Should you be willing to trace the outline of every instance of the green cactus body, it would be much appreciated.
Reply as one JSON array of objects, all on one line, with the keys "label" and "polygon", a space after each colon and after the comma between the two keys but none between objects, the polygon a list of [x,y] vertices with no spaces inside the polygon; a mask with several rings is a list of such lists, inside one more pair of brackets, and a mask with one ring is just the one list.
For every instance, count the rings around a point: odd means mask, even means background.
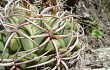
[{"label": "green cactus body", "polygon": [[32,49],[33,49],[33,42],[28,39],[21,39],[22,46],[25,51]]},{"label": "green cactus body", "polygon": [[[61,62],[64,59],[61,58],[66,58],[71,57],[73,53],[77,51],[81,48],[81,44],[79,40],[79,34],[78,37],[78,42],[72,50],[69,49],[74,45],[77,40],[76,33],[77,35],[79,31],[81,31],[78,25],[77,21],[73,21],[74,19],[73,15],[63,11],[57,10],[58,9],[56,8],[60,6],[53,6],[51,8],[50,2],[49,7],[47,7],[41,6],[42,4],[43,3],[39,3],[41,7],[40,8],[40,9],[34,5],[35,4],[31,5],[30,2],[28,5],[28,1],[30,1],[30,0],[26,1],[25,6],[27,6],[27,8],[23,5],[25,1],[20,0],[20,4],[18,0],[17,5],[15,5],[15,9],[6,10],[8,13],[6,13],[2,11],[1,14],[3,13],[3,15],[6,14],[11,15],[5,18],[1,18],[6,20],[2,20],[5,27],[4,28],[3,30],[1,27],[0,34],[0,58],[2,58],[2,54],[4,49],[4,55],[3,53],[4,58],[10,59],[14,59],[16,64],[18,63],[25,62],[31,60],[32,60],[37,57],[39,57],[39,58],[31,62],[25,63],[20,65],[21,69],[27,70],[26,67],[34,65],[34,64],[44,66],[41,64],[47,65],[52,63],[53,62],[57,63],[57,61],[59,65],[55,67],[60,67],[60,65],[61,63],[65,65],[65,64]],[[27,56],[26,56],[21,59],[19,58],[27,54]],[[52,14],[51,14],[55,9],[56,13]],[[11,38],[9,37],[14,33],[15,33]],[[13,1],[12,4],[15,4],[15,1]],[[8,62],[2,62],[5,63],[10,63],[10,61]],[[0,26],[2,26],[1,21],[0,22]],[[48,64],[48,61],[53,61],[49,63]],[[43,10],[42,11],[40,10],[42,7]],[[52,65],[53,66],[58,65],[56,64]],[[66,63],[66,60],[64,60],[65,63]],[[33,52],[30,54],[28,53]],[[41,11],[40,14],[39,11]],[[9,13],[10,11],[10,14],[7,14]],[[47,61],[47,64],[44,63],[46,63]],[[76,17],[75,19],[77,19]],[[10,8],[10,5],[9,6]],[[26,13],[27,12],[29,13]],[[11,65],[10,66],[11,68]],[[18,66],[19,68],[19,65]]]},{"label": "green cactus body", "polygon": [[0,52],[2,52],[4,48],[4,46],[3,41],[0,41]]}]

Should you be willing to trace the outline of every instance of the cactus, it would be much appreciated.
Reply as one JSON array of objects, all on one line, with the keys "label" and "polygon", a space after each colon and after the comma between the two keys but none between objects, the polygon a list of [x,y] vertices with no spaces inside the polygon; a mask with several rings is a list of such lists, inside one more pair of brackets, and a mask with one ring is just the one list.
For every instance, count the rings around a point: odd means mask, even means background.
[{"label": "cactus", "polygon": [[[0,57],[1,61],[0,66],[6,66],[4,67],[13,66],[11,67],[16,66],[20,69],[31,68],[39,67],[44,65],[48,66],[53,63],[52,67],[53,66],[55,66],[54,69],[63,65],[67,70],[66,60],[70,60],[71,57],[74,57],[73,53],[77,51],[78,52],[82,46],[80,42],[80,38],[79,37],[83,36],[83,31],[80,25],[80,24],[75,21],[74,20],[74,15],[68,14],[68,12],[64,11],[60,11],[56,8],[60,6],[55,5],[49,6],[48,6],[44,8],[41,5],[42,10],[39,9],[33,5],[29,3],[27,2],[29,1],[24,1],[20,0],[21,1],[9,1],[14,5],[15,2],[15,6],[13,8],[11,4],[8,7],[10,8],[6,8],[6,12],[4,11],[1,12],[1,14],[8,14],[8,17],[6,18],[3,17],[1,18],[6,20],[2,20],[3,24],[0,21],[0,25],[4,26],[4,29],[0,31],[0,55],[3,57]],[[5,55],[7,52],[9,56],[7,57],[5,57]],[[53,14],[52,10],[57,11]],[[9,11],[9,10],[13,10],[14,11]],[[40,13],[39,15],[39,11],[41,11]],[[82,35],[81,33],[80,31],[82,31]],[[11,12],[10,14],[8,13]],[[10,61],[5,61],[8,60]],[[54,63],[52,62],[56,62]],[[25,2],[25,5],[24,3]],[[5,36],[2,36],[3,35]]]}]

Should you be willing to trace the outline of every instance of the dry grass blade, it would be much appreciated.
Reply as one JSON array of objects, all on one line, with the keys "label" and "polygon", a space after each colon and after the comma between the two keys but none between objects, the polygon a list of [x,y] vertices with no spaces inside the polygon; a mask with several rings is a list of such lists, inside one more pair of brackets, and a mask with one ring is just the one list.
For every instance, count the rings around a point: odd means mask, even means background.
[{"label": "dry grass blade", "polygon": [[[15,24],[11,24],[7,22],[4,22],[3,26],[4,25],[5,27],[9,27],[15,29],[16,29],[16,25]],[[2,24],[3,23],[0,23],[1,26]]]},{"label": "dry grass blade", "polygon": [[51,70],[56,70],[57,68],[57,66],[56,66]]},{"label": "dry grass blade", "polygon": [[40,66],[48,64],[53,62],[57,59],[52,59],[43,63],[31,66],[30,66],[26,68],[31,68]]},{"label": "dry grass blade", "polygon": [[74,18],[78,18],[78,20],[80,16],[78,15],[68,15],[64,17],[63,20],[67,18],[73,17]]},{"label": "dry grass blade", "polygon": [[49,42],[50,38],[49,37],[40,45],[39,46],[39,47],[34,48],[24,52],[30,52],[34,50],[38,50],[38,48],[42,48],[41,47]]},{"label": "dry grass blade", "polygon": [[43,14],[42,17],[52,17],[58,19],[63,19],[61,17],[53,15],[47,14]]},{"label": "dry grass blade", "polygon": [[61,15],[60,17],[62,18],[67,12],[68,11],[64,11]]},{"label": "dry grass blade", "polygon": [[11,39],[16,33],[14,32],[9,36],[8,40],[7,40],[3,50],[2,57],[2,61],[4,58],[4,54],[7,47]]},{"label": "dry grass blade", "polygon": [[19,30],[16,31],[21,35],[22,35],[34,43],[39,47],[39,45],[27,35],[26,34]]},{"label": "dry grass blade", "polygon": [[[16,63],[16,65],[19,65],[29,63],[36,60],[40,58],[43,58],[49,51],[50,53],[51,48],[50,50],[41,55],[37,57],[34,57],[33,59],[22,62]],[[17,61],[16,59],[15,62]]]},{"label": "dry grass blade", "polygon": [[60,56],[63,56],[67,54],[73,50],[76,45],[77,45],[79,41],[78,37],[79,33],[77,33],[77,35],[75,43],[74,42],[73,46],[69,47],[69,50]]},{"label": "dry grass blade", "polygon": [[56,66],[59,67],[61,61],[60,57],[57,61],[57,62]]},{"label": "dry grass blade", "polygon": [[70,36],[70,34],[66,35],[54,35],[54,38],[62,39],[66,38]]},{"label": "dry grass blade", "polygon": [[34,25],[40,29],[46,32],[49,32],[47,30],[38,25],[36,24],[38,23],[35,23],[26,18],[25,17],[26,20]]},{"label": "dry grass blade", "polygon": [[49,36],[47,33],[45,34],[35,35],[35,38],[47,37]]},{"label": "dry grass blade", "polygon": [[[31,38],[37,38],[48,37],[50,35],[46,34],[39,34],[41,35],[29,36]],[[26,38],[24,37],[13,37],[16,38]]]},{"label": "dry grass blade", "polygon": [[61,62],[64,66],[66,70],[70,70],[69,69],[66,63],[62,60],[61,61]]},{"label": "dry grass blade", "polygon": [[72,57],[64,57],[60,59],[64,60],[69,60],[75,58],[79,55],[79,51],[77,51],[77,53],[73,55],[70,56]]},{"label": "dry grass blade", "polygon": [[52,29],[45,20],[43,20],[44,24],[48,30],[52,30]]},{"label": "dry grass blade", "polygon": [[[0,12],[0,18],[3,18],[4,17],[2,13]],[[2,11],[2,9],[0,9],[0,11]]]},{"label": "dry grass blade", "polygon": [[57,59],[57,62],[55,66],[52,70],[55,70],[59,67],[61,60],[60,58],[58,61]]},{"label": "dry grass blade", "polygon": [[[34,49],[36,50],[31,51],[28,53],[22,56],[15,60],[15,62],[16,62],[29,55],[34,52],[38,50],[39,49]],[[47,40],[42,43],[39,47],[40,47],[46,44],[50,39],[48,36]],[[49,49],[48,53],[50,51]]]},{"label": "dry grass blade", "polygon": [[47,12],[53,8],[55,7],[53,6],[49,7],[48,7],[41,11],[40,15],[41,13],[41,15]]},{"label": "dry grass blade", "polygon": [[64,30],[64,26],[65,27],[67,23],[63,23],[65,24],[63,25],[54,32],[56,33],[62,30],[63,28]]},{"label": "dry grass blade", "polygon": [[50,37],[49,37],[38,47],[41,47],[46,44],[50,41]]},{"label": "dry grass blade", "polygon": [[57,56],[56,55],[57,61],[56,67],[57,66],[58,67],[60,63],[61,60],[60,57],[57,44],[56,44],[54,40],[52,38],[52,42],[55,48]]},{"label": "dry grass blade", "polygon": [[59,26],[60,25],[64,23],[64,22],[61,18],[55,25],[52,29],[53,30],[57,29]]},{"label": "dry grass blade", "polygon": [[3,26],[6,30],[6,26],[5,26],[3,21],[2,20],[1,18],[0,20],[2,26],[3,24]]},{"label": "dry grass blade", "polygon": [[7,33],[5,32],[11,33],[14,31],[12,30],[1,30],[0,33]]},{"label": "dry grass blade", "polygon": [[67,46],[68,49],[71,44],[74,37],[73,38],[73,33],[71,33],[71,36],[69,37],[71,37],[69,42]]},{"label": "dry grass blade", "polygon": [[[24,11],[31,12],[31,14],[38,15],[36,13],[31,10],[21,7],[18,7],[19,9]],[[27,15],[27,17],[28,17],[28,16]]]},{"label": "dry grass blade", "polygon": [[53,39],[51,40],[55,48],[57,56],[58,61],[59,60],[59,56],[58,47]]},{"label": "dry grass blade", "polygon": [[11,63],[0,63],[0,67],[3,66],[13,66],[14,64],[14,62],[9,62]]},{"label": "dry grass blade", "polygon": [[8,1],[8,3],[6,5],[4,11],[5,9],[4,14],[5,12],[5,16],[10,16],[7,14],[9,14],[8,10],[10,5],[13,1],[14,0],[12,0]]},{"label": "dry grass blade", "polygon": [[4,62],[12,62],[14,60],[12,59],[2,59],[4,60],[0,59],[0,63],[1,61]]},{"label": "dry grass blade", "polygon": [[15,62],[19,61],[20,60],[29,55],[35,52],[37,50],[34,50],[30,52],[16,59]]}]

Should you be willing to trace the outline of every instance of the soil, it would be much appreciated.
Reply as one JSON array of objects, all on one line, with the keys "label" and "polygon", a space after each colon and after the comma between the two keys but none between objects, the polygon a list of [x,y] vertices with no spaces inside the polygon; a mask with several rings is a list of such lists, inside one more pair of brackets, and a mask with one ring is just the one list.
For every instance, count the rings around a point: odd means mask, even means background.
[{"label": "soil", "polygon": [[[99,7],[101,7],[98,1],[100,0],[95,0],[94,3],[95,4],[91,7],[90,5],[89,8],[88,8],[91,14],[92,13],[96,18],[97,16],[97,20],[99,21],[100,26],[103,30],[103,34],[104,33],[102,38],[101,39],[95,38],[89,36],[88,38],[87,36],[88,41],[92,42],[86,47],[86,48],[84,52],[84,56],[85,54],[84,58],[85,64],[83,68],[80,70],[110,70],[110,24],[109,20],[110,16],[109,12],[110,14],[110,8],[109,10],[106,6],[106,10],[108,11],[104,11]],[[104,3],[108,6],[110,5],[110,0],[106,0],[108,1]],[[97,5],[97,9],[96,10],[95,5]],[[93,10],[96,11],[94,14]],[[102,12],[99,11],[102,10]],[[91,0],[87,0],[89,1]]]}]

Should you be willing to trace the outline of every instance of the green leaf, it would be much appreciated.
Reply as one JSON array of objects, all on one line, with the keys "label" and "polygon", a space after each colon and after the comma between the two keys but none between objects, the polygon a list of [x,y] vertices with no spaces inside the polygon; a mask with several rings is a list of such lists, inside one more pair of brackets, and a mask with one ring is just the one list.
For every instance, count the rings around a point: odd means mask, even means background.
[{"label": "green leaf", "polygon": [[99,29],[93,29],[91,35],[94,36],[98,38],[102,38],[103,34],[103,32]]}]

